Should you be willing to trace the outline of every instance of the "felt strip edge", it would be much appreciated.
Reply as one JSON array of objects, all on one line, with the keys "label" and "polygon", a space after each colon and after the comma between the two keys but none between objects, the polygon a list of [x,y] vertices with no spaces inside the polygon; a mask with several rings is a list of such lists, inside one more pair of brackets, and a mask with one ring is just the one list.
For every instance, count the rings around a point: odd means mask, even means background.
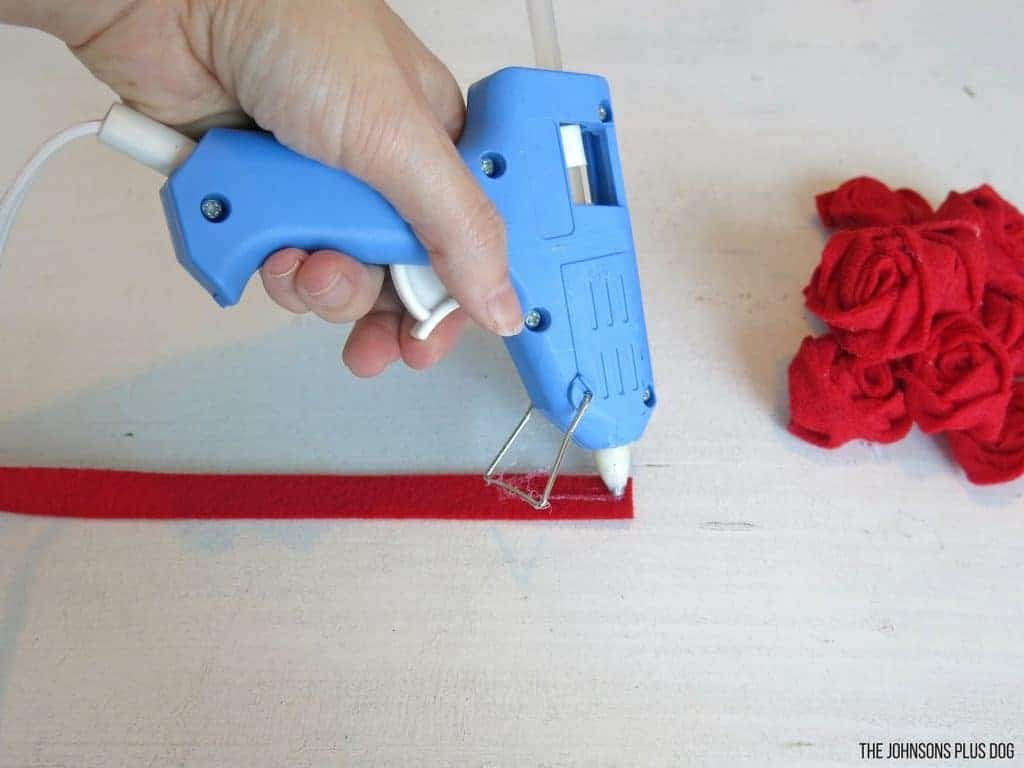
[{"label": "felt strip edge", "polygon": [[[142,472],[118,470],[23,467],[0,467],[0,511],[21,515],[100,520],[217,520],[384,519],[545,521],[566,520],[624,520],[633,519],[633,489],[631,480],[622,499],[612,498],[596,475],[561,475],[554,488],[549,509],[537,510],[497,486],[487,485],[480,475],[451,474],[371,475],[255,474],[206,474]],[[504,478],[518,486],[538,490],[546,478],[535,476],[509,475]]]}]

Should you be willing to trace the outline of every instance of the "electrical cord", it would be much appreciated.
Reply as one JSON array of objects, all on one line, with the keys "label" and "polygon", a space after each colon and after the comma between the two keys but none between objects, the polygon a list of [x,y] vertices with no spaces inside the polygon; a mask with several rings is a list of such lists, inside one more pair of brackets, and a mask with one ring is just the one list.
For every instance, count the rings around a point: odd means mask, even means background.
[{"label": "electrical cord", "polygon": [[66,146],[80,138],[98,135],[102,126],[102,121],[96,120],[75,125],[62,131],[43,144],[20,172],[8,190],[0,201],[0,265],[13,224],[28,191],[42,169],[51,157]]},{"label": "electrical cord", "polygon": [[165,176],[171,175],[188,157],[196,146],[195,142],[171,128],[135,111],[123,104],[114,104],[104,119],[77,124],[62,131],[41,146],[20,172],[0,202],[0,264],[13,225],[28,190],[44,166],[59,150],[78,139],[96,135],[101,143],[126,155]]},{"label": "electrical cord", "polygon": [[[0,265],[14,222],[29,189],[44,166],[59,150],[80,138],[95,136],[104,144],[167,176],[183,163],[195,148],[195,142],[174,130],[121,104],[115,104],[104,120],[96,120],[77,124],[57,134],[41,146],[21,171],[0,201]],[[563,67],[552,0],[526,0],[537,67],[557,70]]]}]

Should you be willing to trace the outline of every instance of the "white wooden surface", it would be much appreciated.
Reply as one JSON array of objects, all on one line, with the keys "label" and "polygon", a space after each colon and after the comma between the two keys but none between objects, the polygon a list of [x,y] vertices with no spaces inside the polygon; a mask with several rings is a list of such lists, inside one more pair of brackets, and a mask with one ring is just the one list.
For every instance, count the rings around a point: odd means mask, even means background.
[{"label": "white wooden surface", "polygon": [[[636,459],[636,520],[630,524],[289,523],[285,524],[93,524],[0,517],[0,766],[395,766],[851,765],[859,762],[858,741],[1011,739],[1024,753],[1024,483],[985,491],[969,488],[936,443],[917,435],[892,448],[817,452],[785,434],[784,366],[808,327],[799,294],[824,238],[813,218],[812,194],[858,172],[917,187],[932,199],[985,180],[1024,203],[1024,75],[1019,65],[1024,9],[1018,2],[761,2],[559,0],[567,64],[604,73],[611,79],[644,280],[661,406]],[[516,418],[524,400],[500,345],[477,333],[440,369],[421,377],[395,369],[375,384],[354,381],[336,363],[345,330],[285,316],[254,290],[239,310],[218,311],[174,263],[159,208],[156,176],[85,142],[59,158],[31,196],[0,275],[0,462],[210,470],[479,470]],[[57,43],[30,32],[0,28],[3,114],[0,179],[7,180],[38,141],[69,123],[101,115],[110,98]],[[466,83],[531,54],[519,2],[402,2],[395,5]],[[554,446],[554,435],[540,433],[530,447],[538,464]]]}]

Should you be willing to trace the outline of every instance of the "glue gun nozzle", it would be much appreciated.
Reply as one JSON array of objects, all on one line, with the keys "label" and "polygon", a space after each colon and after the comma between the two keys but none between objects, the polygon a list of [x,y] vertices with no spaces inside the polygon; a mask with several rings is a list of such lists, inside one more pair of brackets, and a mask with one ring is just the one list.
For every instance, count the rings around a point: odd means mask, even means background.
[{"label": "glue gun nozzle", "polygon": [[595,460],[599,474],[609,491],[618,499],[624,496],[628,483],[631,466],[631,449],[629,445],[595,451]]}]

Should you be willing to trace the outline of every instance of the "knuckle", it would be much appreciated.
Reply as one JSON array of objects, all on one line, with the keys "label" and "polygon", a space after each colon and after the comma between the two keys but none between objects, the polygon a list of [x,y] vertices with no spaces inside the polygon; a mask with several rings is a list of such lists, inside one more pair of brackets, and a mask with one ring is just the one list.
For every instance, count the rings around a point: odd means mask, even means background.
[{"label": "knuckle", "polygon": [[343,304],[329,308],[321,307],[317,313],[322,318],[334,323],[348,323],[356,321],[370,313],[379,295],[383,276],[375,274],[380,270],[369,270],[361,265],[351,270],[346,269],[346,278],[351,286],[351,292]]},{"label": "knuckle", "polygon": [[264,286],[267,294],[272,301],[280,307],[294,314],[306,314],[309,310],[308,306],[296,295],[292,292],[264,279]]},{"label": "knuckle", "polygon": [[482,193],[475,205],[470,209],[467,225],[467,236],[470,246],[476,254],[483,254],[487,257],[505,259],[507,248],[507,235],[504,221],[492,203]]},{"label": "knuckle", "polygon": [[396,88],[389,78],[367,78],[354,83],[350,90],[335,151],[339,165],[360,177],[372,176],[395,160],[400,151],[403,126],[402,111],[397,103]]},{"label": "knuckle", "polygon": [[326,321],[335,324],[341,324],[353,322],[361,317],[357,307],[355,307],[351,301],[344,306],[328,308],[320,307],[313,309],[317,316]]},{"label": "knuckle", "polygon": [[[461,223],[454,237],[429,249],[429,254],[443,281],[461,284],[472,281],[476,288],[488,289],[507,275],[507,235],[503,219],[487,198],[481,194],[477,200],[464,210]],[[481,285],[482,281],[489,284]]]}]

